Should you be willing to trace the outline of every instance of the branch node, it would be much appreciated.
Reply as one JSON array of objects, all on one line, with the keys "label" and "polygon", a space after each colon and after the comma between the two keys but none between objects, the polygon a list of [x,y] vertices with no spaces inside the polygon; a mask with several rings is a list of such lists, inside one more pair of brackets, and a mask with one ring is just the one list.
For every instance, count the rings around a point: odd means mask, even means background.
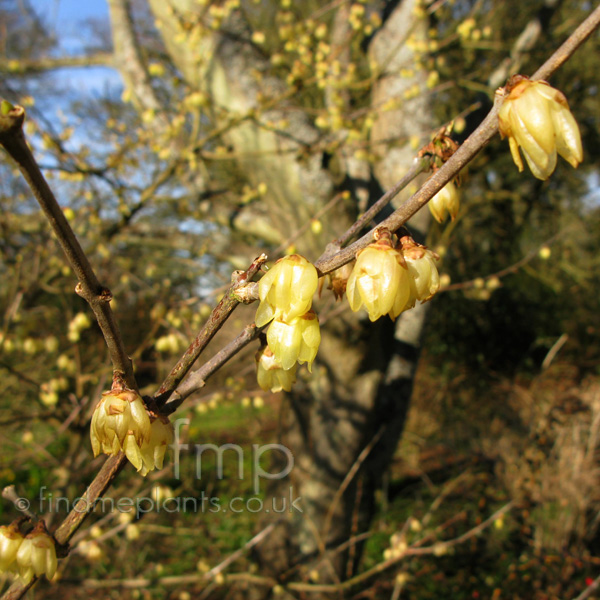
[{"label": "branch node", "polygon": [[110,303],[113,298],[113,296],[111,290],[107,288],[102,288],[98,297],[98,301],[105,303]]},{"label": "branch node", "polygon": [[245,304],[250,304],[254,302],[259,299],[258,290],[258,283],[254,282],[250,282],[237,288],[232,291],[232,296],[238,301]]}]

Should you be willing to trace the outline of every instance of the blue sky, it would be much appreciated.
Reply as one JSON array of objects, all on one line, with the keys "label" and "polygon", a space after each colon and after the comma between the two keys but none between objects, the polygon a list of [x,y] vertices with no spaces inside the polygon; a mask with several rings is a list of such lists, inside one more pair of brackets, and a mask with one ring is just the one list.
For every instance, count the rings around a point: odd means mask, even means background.
[{"label": "blue sky", "polygon": [[[59,54],[83,55],[84,45],[88,41],[89,31],[84,22],[90,18],[108,21],[109,17],[107,0],[31,0],[31,5],[47,26],[56,33],[60,48]],[[63,84],[68,84],[77,88],[79,92],[86,93],[100,92],[107,86],[121,85],[119,75],[112,69],[99,67],[81,69],[63,69],[55,72],[54,76]]]},{"label": "blue sky", "polygon": [[31,5],[49,27],[56,32],[62,49],[68,52],[76,52],[82,48],[85,41],[86,30],[80,26],[86,19],[93,18],[109,21],[107,0],[31,0]]}]

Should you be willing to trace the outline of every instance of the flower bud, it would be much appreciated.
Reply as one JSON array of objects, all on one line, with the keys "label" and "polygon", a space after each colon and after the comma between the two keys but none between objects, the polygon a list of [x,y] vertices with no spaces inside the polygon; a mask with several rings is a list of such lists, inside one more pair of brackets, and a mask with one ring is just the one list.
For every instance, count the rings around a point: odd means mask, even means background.
[{"label": "flower bud", "polygon": [[499,111],[499,129],[502,137],[508,137],[512,157],[519,170],[523,171],[523,164],[519,151],[520,147],[534,176],[542,180],[547,179],[555,169],[557,152],[575,168],[583,160],[583,155],[580,132],[577,124],[569,109],[567,101],[564,95],[544,81],[532,81],[520,75],[512,76],[507,86],[508,93]]},{"label": "flower bud", "polygon": [[261,279],[259,283],[259,293],[260,303],[256,313],[255,322],[257,326],[261,327],[276,317],[288,322],[306,313],[310,309],[313,296],[317,288],[318,276],[316,269],[308,260],[296,253],[278,260],[275,264]]},{"label": "flower bud", "polygon": [[318,319],[314,311],[310,310],[300,317],[294,319],[288,323],[278,319],[273,320],[267,332],[267,341],[269,347],[284,370],[291,369],[296,362],[302,363],[306,362],[310,372],[317,352],[321,337]]},{"label": "flower bud", "polygon": [[439,290],[440,284],[439,274],[435,262],[439,257],[436,253],[417,243],[409,236],[404,236],[400,240],[404,257],[410,276],[410,295],[405,309],[411,308],[415,305],[416,301],[425,302],[432,298],[435,293]]},{"label": "flower bud", "polygon": [[17,552],[16,561],[20,577],[27,583],[35,576],[45,575],[49,580],[53,577],[57,568],[57,561],[55,545],[53,538],[45,531],[45,527],[38,525],[24,538]]},{"label": "flower bud", "polygon": [[379,239],[358,253],[356,263],[347,283],[346,294],[351,308],[355,313],[364,305],[369,315],[370,320],[374,321],[383,315],[388,314],[394,319],[404,308],[409,297],[410,287],[409,275],[402,256],[401,252],[394,248],[389,232],[384,232]]},{"label": "flower bud", "polygon": [[276,392],[284,390],[289,392],[296,379],[297,364],[295,362],[289,370],[284,370],[268,346],[264,346],[256,353],[257,369],[257,380],[260,387],[266,391]]},{"label": "flower bud", "polygon": [[15,571],[16,567],[16,559],[19,548],[24,539],[17,526],[13,524],[0,527],[0,572]]},{"label": "flower bud", "polygon": [[123,390],[119,392],[113,391],[104,393],[102,398],[95,408],[91,423],[91,442],[95,457],[101,452],[115,456],[120,450],[124,451],[128,458],[139,470],[141,466],[140,446],[144,443],[149,441],[151,433],[151,426],[150,419],[142,399],[138,393],[131,390]]},{"label": "flower bud", "polygon": [[451,220],[454,220],[459,210],[460,206],[459,195],[456,186],[453,181],[449,181],[440,191],[432,197],[428,204],[431,213],[438,223],[442,223],[445,219],[447,212],[450,216]]}]

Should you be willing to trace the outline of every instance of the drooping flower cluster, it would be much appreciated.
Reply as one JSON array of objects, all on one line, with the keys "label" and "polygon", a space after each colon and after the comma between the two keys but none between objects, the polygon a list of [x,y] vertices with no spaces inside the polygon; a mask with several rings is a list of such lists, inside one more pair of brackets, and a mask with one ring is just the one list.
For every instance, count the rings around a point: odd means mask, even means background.
[{"label": "drooping flower cluster", "polygon": [[404,236],[396,245],[390,232],[386,230],[378,230],[377,235],[378,239],[357,254],[356,263],[347,283],[346,293],[351,309],[356,312],[363,306],[367,310],[370,320],[374,321],[387,314],[394,320],[405,310],[412,308],[417,301],[424,302],[430,299],[439,289],[439,276],[434,260],[438,259],[437,255],[414,241],[408,236]]},{"label": "drooping flower cluster", "polygon": [[0,527],[0,572],[17,573],[22,580],[27,583],[35,576],[46,575],[50,580],[54,575],[57,568],[57,560],[55,544],[53,539],[47,532],[44,524],[41,520],[29,534],[23,536],[15,523]]},{"label": "drooping flower cluster", "polygon": [[578,126],[569,109],[568,103],[564,95],[544,81],[532,81],[520,74],[512,77],[505,89],[509,91],[499,111],[499,129],[502,137],[508,137],[512,157],[521,172],[524,167],[518,148],[520,148],[534,176],[542,180],[548,179],[556,167],[557,152],[575,168],[579,165],[583,158],[581,138]]},{"label": "drooping flower cluster", "polygon": [[166,417],[158,416],[152,422],[141,397],[137,392],[130,390],[105,392],[96,407],[92,418],[90,431],[92,447],[95,457],[102,452],[113,456],[123,451],[128,459],[143,476],[153,469],[162,467],[167,447],[173,440],[173,427]]},{"label": "drooping flower cluster", "polygon": [[321,338],[317,315],[311,310],[312,300],[318,284],[318,275],[315,267],[305,258],[296,254],[279,259],[259,282],[259,294],[260,302],[255,319],[256,325],[260,327],[272,321],[267,332],[267,345],[257,353],[257,379],[260,386],[266,391],[290,390],[296,376],[296,365],[306,363],[310,371],[316,355]]}]

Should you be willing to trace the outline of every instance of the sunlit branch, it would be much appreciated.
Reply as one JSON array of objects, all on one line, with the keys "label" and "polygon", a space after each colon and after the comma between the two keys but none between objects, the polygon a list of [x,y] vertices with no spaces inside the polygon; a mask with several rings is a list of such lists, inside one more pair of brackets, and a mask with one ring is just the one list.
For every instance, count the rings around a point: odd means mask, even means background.
[{"label": "sunlit branch", "polygon": [[114,67],[114,59],[112,54],[108,53],[98,53],[93,55],[85,56],[45,57],[33,59],[21,59],[10,61],[3,61],[0,65],[0,73],[16,75],[24,75],[48,71],[70,67],[82,67],[99,66]]},{"label": "sunlit branch", "polygon": [[[106,339],[115,372],[133,387],[135,383],[130,362],[124,350],[123,343],[109,306],[110,295],[99,283],[90,265],[28,148],[21,129],[24,117],[23,108],[15,108],[0,116],[0,142],[17,163],[52,225],[72,267],[80,281],[79,292],[92,306]],[[395,231],[428,202],[431,197],[438,191],[484,148],[498,131],[497,114],[502,98],[497,96],[494,107],[478,128],[446,163],[406,202],[387,219],[379,225]],[[161,387],[157,396],[165,400],[189,370],[199,354],[240,300],[235,296],[236,287],[251,280],[250,268],[226,293],[224,304],[217,307],[205,327]],[[54,533],[58,544],[66,544],[93,508],[95,500],[103,495],[127,460],[122,454],[108,458],[78,503]],[[175,405],[194,389],[198,389],[209,376],[258,335],[256,327],[250,324],[238,337],[193,374],[185,384],[180,385],[172,404]],[[600,24],[600,7],[598,7],[534,75],[534,79],[546,79],[567,60]],[[300,592],[339,592],[382,572],[402,558],[384,562],[338,585],[322,585],[296,582],[287,584],[288,590]],[[511,508],[513,504],[508,504],[482,523],[459,537],[425,547],[410,547],[402,557],[437,553],[479,535],[482,531]],[[330,272],[353,259],[357,251],[363,248],[373,240],[374,229],[355,243],[333,255],[326,254],[317,261],[316,265],[322,275]],[[19,599],[35,583],[35,578],[27,584],[16,581],[2,598]]]},{"label": "sunlit branch", "polygon": [[4,114],[0,114],[0,143],[16,163],[50,223],[65,254],[78,280],[76,292],[88,302],[94,313],[105,339],[113,366],[115,383],[123,383],[134,390],[136,385],[131,361],[127,354],[120,331],[110,306],[111,292],[100,284],[95,273],[57,201],[41,172],[26,141],[22,128],[25,117],[25,110],[21,107],[14,107]]},{"label": "sunlit branch", "polygon": [[207,321],[181,358],[173,368],[155,395],[159,408],[164,405],[213,337],[222,326],[240,302],[239,298],[235,291],[250,282],[268,258],[264,254],[255,259],[247,271],[234,275],[235,279],[219,303],[213,310]]},{"label": "sunlit branch", "polygon": [[[494,106],[482,122],[453,155],[421,188],[389,217],[377,226],[395,231],[422,208],[443,186],[460,172],[491,140],[498,132],[498,112],[503,100],[503,96],[496,94]],[[533,75],[532,79],[547,79],[565,62],[570,58],[579,47],[600,25],[600,7],[597,7],[590,15],[560,47]],[[315,264],[320,274],[328,273],[342,266],[353,259],[358,251],[365,247],[374,240],[373,234],[376,228],[373,229],[356,242],[332,256],[324,254]]]},{"label": "sunlit branch", "polygon": [[252,324],[247,326],[235,339],[230,342],[223,348],[211,359],[205,363],[198,369],[190,374],[189,378],[177,388],[171,399],[167,404],[163,412],[170,414],[175,411],[188,396],[202,388],[205,384],[206,380],[241,350],[252,341],[257,338],[262,329]]}]

